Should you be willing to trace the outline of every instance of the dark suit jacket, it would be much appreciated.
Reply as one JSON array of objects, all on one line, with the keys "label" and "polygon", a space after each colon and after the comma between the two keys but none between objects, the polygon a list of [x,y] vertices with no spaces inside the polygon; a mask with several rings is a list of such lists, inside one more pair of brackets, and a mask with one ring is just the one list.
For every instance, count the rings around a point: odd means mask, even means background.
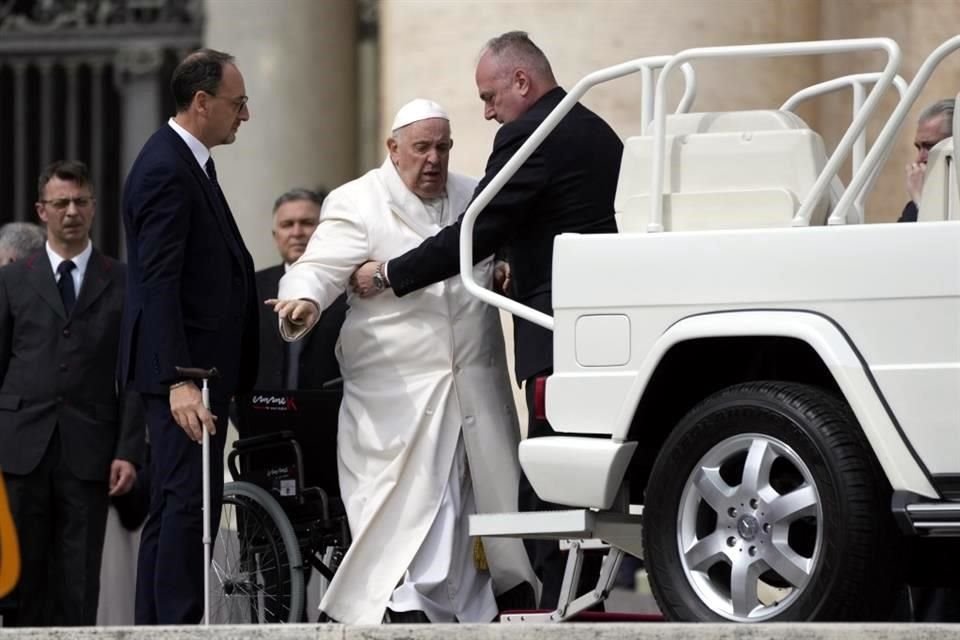
[{"label": "dark suit jacket", "polygon": [[209,180],[186,144],[169,125],[164,125],[145,143],[126,180],[122,203],[128,255],[128,297],[123,320],[119,369],[120,380],[138,391],[167,394],[169,385],[177,380],[175,366],[218,368],[222,377],[211,384],[211,393],[225,399],[237,392],[252,389],[257,369],[258,315],[253,263],[220,188]]},{"label": "dark suit jacket", "polygon": [[[617,135],[600,117],[578,103],[478,217],[474,231],[474,258],[478,261],[498,251],[510,260],[513,285],[512,297],[524,304],[552,316],[552,266],[554,237],[561,233],[614,233],[617,229],[614,216],[614,199],[623,147]],[[388,276],[395,293],[400,296],[456,274],[459,270],[459,242],[460,220],[389,263]],[[503,125],[497,133],[484,175],[474,194],[479,194],[566,94],[560,87],[545,95],[516,121]],[[552,333],[517,317],[515,324],[516,377],[522,381],[552,367]]]},{"label": "dark suit jacket", "polygon": [[[320,389],[323,383],[341,376],[335,353],[335,347],[347,308],[345,293],[323,312],[316,326],[304,337],[299,359],[298,389]],[[280,264],[257,272],[256,277],[260,314],[260,345],[259,368],[255,389],[283,389],[287,370],[288,343],[284,342],[279,333],[276,313],[261,301],[277,297],[279,281],[284,273],[284,265]]]},{"label": "dark suit jacket", "polygon": [[915,203],[911,199],[905,206],[897,222],[916,222],[918,218],[918,209]]},{"label": "dark suit jacket", "polygon": [[136,397],[125,403],[118,397],[115,373],[126,276],[125,266],[93,249],[73,312],[67,317],[46,252],[42,250],[0,269],[0,466],[6,473],[27,474],[37,466],[58,424],[64,460],[74,474],[84,480],[107,482],[111,460],[118,458],[140,465],[143,454],[145,427]]}]

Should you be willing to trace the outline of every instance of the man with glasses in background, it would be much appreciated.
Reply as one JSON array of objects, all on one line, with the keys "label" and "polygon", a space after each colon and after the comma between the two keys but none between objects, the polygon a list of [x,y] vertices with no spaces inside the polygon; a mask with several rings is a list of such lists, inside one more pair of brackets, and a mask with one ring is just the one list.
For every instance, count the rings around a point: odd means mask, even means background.
[{"label": "man with glasses in background", "polygon": [[100,566],[109,498],[129,492],[134,482],[144,443],[143,425],[136,414],[138,403],[117,393],[115,371],[126,276],[125,266],[94,249],[88,236],[95,216],[95,201],[87,169],[81,162],[61,161],[49,166],[40,177],[36,212],[48,229],[45,247],[0,269],[0,462],[21,547],[22,571],[18,589],[3,603],[5,626],[95,625],[100,584]]}]

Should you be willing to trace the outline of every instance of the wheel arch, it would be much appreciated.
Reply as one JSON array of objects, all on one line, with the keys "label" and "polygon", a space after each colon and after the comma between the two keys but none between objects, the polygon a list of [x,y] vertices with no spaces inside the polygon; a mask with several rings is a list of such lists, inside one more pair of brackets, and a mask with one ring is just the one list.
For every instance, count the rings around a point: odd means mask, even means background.
[{"label": "wheel arch", "polygon": [[755,310],[707,313],[686,317],[669,327],[650,350],[624,403],[627,413],[612,436],[640,443],[629,470],[631,496],[641,496],[660,447],[680,418],[703,398],[729,385],[756,380],[771,379],[803,383],[828,388],[844,399],[851,408],[891,486],[931,497],[938,497],[926,468],[910,445],[851,339],[827,316],[807,311],[777,310]]}]

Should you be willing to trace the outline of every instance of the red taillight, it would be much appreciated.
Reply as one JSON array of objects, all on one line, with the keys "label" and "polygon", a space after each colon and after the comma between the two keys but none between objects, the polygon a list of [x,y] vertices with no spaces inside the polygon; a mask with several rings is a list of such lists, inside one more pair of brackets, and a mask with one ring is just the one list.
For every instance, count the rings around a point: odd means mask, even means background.
[{"label": "red taillight", "polygon": [[533,408],[534,416],[537,420],[546,420],[545,404],[546,392],[546,384],[547,376],[535,377],[534,404]]}]

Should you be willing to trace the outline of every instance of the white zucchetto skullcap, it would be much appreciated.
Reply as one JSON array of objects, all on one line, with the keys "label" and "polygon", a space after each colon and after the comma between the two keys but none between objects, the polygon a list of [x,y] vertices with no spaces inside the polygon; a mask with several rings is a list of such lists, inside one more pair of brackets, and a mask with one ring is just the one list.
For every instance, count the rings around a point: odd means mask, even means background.
[{"label": "white zucchetto skullcap", "polygon": [[394,131],[413,123],[419,121],[432,118],[441,118],[449,121],[449,116],[443,107],[439,104],[433,101],[426,99],[418,98],[409,102],[399,109],[393,122],[391,130]]}]

